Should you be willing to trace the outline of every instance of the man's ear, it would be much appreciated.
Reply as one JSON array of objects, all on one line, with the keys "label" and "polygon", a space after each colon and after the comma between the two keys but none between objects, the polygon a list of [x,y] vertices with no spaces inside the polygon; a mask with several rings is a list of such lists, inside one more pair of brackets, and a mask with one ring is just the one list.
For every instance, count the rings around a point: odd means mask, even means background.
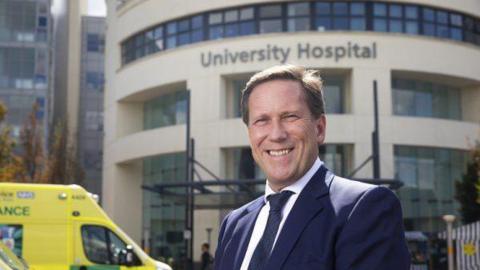
[{"label": "man's ear", "polygon": [[326,135],[326,118],[325,114],[322,114],[319,118],[315,120],[316,133],[317,137],[317,141],[319,145],[323,143],[325,139]]}]

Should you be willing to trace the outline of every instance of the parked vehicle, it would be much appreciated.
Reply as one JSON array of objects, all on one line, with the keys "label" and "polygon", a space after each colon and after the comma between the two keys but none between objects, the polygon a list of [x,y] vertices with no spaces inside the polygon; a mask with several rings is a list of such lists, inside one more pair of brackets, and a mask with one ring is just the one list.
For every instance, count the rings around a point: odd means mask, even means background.
[{"label": "parked vehicle", "polygon": [[0,183],[0,240],[8,246],[18,255],[26,259],[32,268],[36,270],[108,270],[112,269],[129,270],[172,270],[168,265],[154,260],[150,257],[121,230],[107,215],[97,203],[96,196],[89,193],[78,185],[57,185],[35,184]]}]

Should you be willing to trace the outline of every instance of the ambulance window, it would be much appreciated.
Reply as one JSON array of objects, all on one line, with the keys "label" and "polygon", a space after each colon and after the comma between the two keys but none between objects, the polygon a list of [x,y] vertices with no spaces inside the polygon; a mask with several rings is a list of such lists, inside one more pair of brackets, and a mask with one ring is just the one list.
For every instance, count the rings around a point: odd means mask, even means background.
[{"label": "ambulance window", "polygon": [[95,226],[82,226],[82,236],[83,244],[86,256],[91,261],[95,263],[104,264],[110,264],[109,259],[107,245],[107,236],[106,231],[103,227]]},{"label": "ambulance window", "polygon": [[109,250],[110,248],[110,253],[112,257],[112,263],[117,265],[121,263],[120,258],[121,252],[126,249],[126,244],[120,239],[112,232],[108,231],[110,241]]}]

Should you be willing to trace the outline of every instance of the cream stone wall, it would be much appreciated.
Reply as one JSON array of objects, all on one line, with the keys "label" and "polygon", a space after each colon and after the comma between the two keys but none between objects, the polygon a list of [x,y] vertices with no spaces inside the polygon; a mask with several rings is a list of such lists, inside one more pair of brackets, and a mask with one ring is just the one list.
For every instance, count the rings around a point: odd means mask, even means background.
[{"label": "cream stone wall", "polygon": [[[480,133],[480,48],[470,44],[421,36],[409,36],[401,34],[365,32],[316,32],[269,34],[202,42],[160,52],[132,62],[124,66],[120,66],[120,42],[132,34],[163,21],[207,10],[257,2],[241,0],[226,1],[212,0],[207,2],[190,0],[177,1],[133,0],[117,11],[113,1],[109,0],[107,24],[105,122],[103,206],[111,217],[139,243],[142,235],[142,177],[141,160],[148,156],[185,151],[185,124],[142,131],[143,102],[161,92],[162,87],[180,84],[185,85],[191,92],[191,134],[196,144],[195,157],[204,165],[219,176],[225,176],[225,159],[223,149],[249,145],[245,127],[240,119],[229,119],[225,117],[226,78],[233,75],[251,73],[281,63],[275,60],[259,61],[204,67],[201,62],[201,53],[222,53],[226,48],[231,52],[255,50],[270,45],[291,49],[287,63],[299,64],[328,71],[341,70],[347,74],[350,86],[347,90],[349,113],[338,115],[327,115],[327,132],[326,143],[353,144],[353,168],[361,164],[371,153],[371,133],[373,129],[373,104],[372,81],[377,80],[378,84],[380,124],[380,142],[383,178],[394,178],[394,145],[407,145],[467,149]],[[404,72],[441,79],[460,87],[463,92],[463,121],[446,120],[430,118],[392,116],[391,74]],[[376,45],[376,59],[345,58],[338,60],[321,58],[299,59],[296,54],[298,44],[308,43],[312,46],[345,46],[348,42],[369,46]],[[206,228],[212,228],[212,250],[215,250],[219,226],[222,214],[218,211],[202,211],[195,212],[196,225],[194,243],[195,250],[194,259],[199,260],[201,243],[206,242]],[[480,3],[474,0],[462,1],[462,5],[447,0],[437,1],[430,0],[413,2],[443,7],[468,13],[480,14]],[[370,163],[357,173],[355,177],[371,177]]]}]

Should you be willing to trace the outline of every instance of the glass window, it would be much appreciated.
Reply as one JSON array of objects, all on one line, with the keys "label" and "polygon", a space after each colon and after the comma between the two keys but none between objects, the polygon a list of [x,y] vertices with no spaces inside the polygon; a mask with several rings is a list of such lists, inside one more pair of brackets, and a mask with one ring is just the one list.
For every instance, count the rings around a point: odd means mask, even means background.
[{"label": "glass window", "polygon": [[255,33],[255,26],[254,22],[241,22],[240,25],[240,34],[243,35],[250,35]]},{"label": "glass window", "polygon": [[333,24],[333,29],[338,30],[348,30],[349,28],[349,21],[347,17],[334,17]]},{"label": "glass window", "polygon": [[223,21],[222,17],[222,13],[220,12],[216,12],[218,13],[211,13],[209,16],[209,24],[215,24],[222,23]]},{"label": "glass window", "polygon": [[197,15],[199,16],[196,16],[191,19],[192,23],[192,29],[197,29],[203,27],[203,16],[201,15]]},{"label": "glass window", "polygon": [[282,16],[282,10],[281,5],[270,5],[266,6],[261,6],[259,9],[259,14],[260,18],[269,18],[278,17]]},{"label": "glass window", "polygon": [[352,18],[350,21],[350,26],[351,30],[356,30],[360,31],[362,30],[366,30],[366,20],[363,18]]},{"label": "glass window", "polygon": [[213,26],[209,28],[209,39],[218,39],[223,38],[224,34],[224,30],[223,25],[218,25],[220,26]]},{"label": "glass window", "polygon": [[401,18],[402,16],[402,7],[401,5],[391,4],[389,6],[389,16],[392,17],[397,18]]},{"label": "glass window", "polygon": [[373,25],[374,31],[385,32],[387,32],[387,21],[384,19],[374,19]]},{"label": "glass window", "polygon": [[439,23],[444,24],[448,24],[448,13],[443,11],[437,11],[436,14],[436,21]]},{"label": "glass window", "polygon": [[392,80],[393,96],[393,105],[394,114],[399,115],[429,117],[461,120],[461,106],[460,108],[461,93],[459,89],[444,85],[431,82],[424,81],[400,79],[395,78]]},{"label": "glass window", "polygon": [[330,15],[331,13],[331,11],[330,4],[325,2],[318,2],[316,3],[315,4],[315,13],[318,15]]},{"label": "glass window", "polygon": [[389,22],[389,31],[391,32],[395,32],[399,33],[403,32],[403,28],[402,21],[400,20],[390,19]]},{"label": "glass window", "polygon": [[308,18],[290,18],[292,19],[288,19],[288,31],[306,31],[310,29],[310,19]]},{"label": "glass window", "polygon": [[233,10],[225,12],[225,22],[233,22],[238,21],[239,17],[238,10]]},{"label": "glass window", "polygon": [[415,6],[406,6],[405,9],[405,17],[408,19],[418,19],[418,8]]},{"label": "glass window", "polygon": [[374,17],[375,16],[387,16],[387,8],[386,4],[378,3],[374,3],[373,10]]},{"label": "glass window", "polygon": [[450,21],[452,25],[461,27],[462,25],[462,16],[458,14],[450,14]]},{"label": "glass window", "polygon": [[163,95],[151,100],[145,102],[144,107],[144,130],[157,128],[166,126],[182,124],[186,122],[186,91],[177,91],[167,94]]},{"label": "glass window", "polygon": [[334,2],[333,5],[333,13],[336,15],[348,15],[348,4],[344,2]]},{"label": "glass window", "polygon": [[280,19],[277,19],[273,20],[264,20],[260,21],[259,28],[259,32],[262,33],[281,32],[282,30],[282,22]]},{"label": "glass window", "polygon": [[102,264],[110,264],[110,260],[109,256],[106,230],[102,227],[96,226],[82,226],[82,237],[83,245],[86,257],[92,262]]},{"label": "glass window", "polygon": [[433,10],[428,8],[423,8],[423,20],[426,21],[434,22],[435,20],[435,14]]},{"label": "glass window", "polygon": [[308,16],[310,13],[310,4],[307,2],[303,2],[305,3],[296,3],[288,4],[288,16]]},{"label": "glass window", "polygon": [[351,15],[364,16],[365,14],[365,4],[363,3],[351,3],[350,7],[351,9]]},{"label": "glass window", "polygon": [[327,30],[332,29],[331,23],[331,19],[328,17],[322,17],[320,18],[316,18],[315,21],[315,26],[318,31],[323,31]]},{"label": "glass window", "polygon": [[406,22],[405,27],[405,32],[411,34],[418,34],[418,23],[416,22]]},{"label": "glass window", "polygon": [[240,10],[240,20],[247,20],[254,19],[254,9],[252,8],[244,8]]},{"label": "glass window", "polygon": [[444,230],[444,224],[441,218],[445,213],[458,214],[453,192],[455,190],[454,183],[455,179],[459,179],[465,167],[466,153],[463,151],[441,148],[402,146],[396,145],[394,148],[395,170],[395,178],[399,179],[404,184],[397,192],[401,202],[404,214],[404,220],[406,225],[406,229],[410,231],[418,231],[435,232]]}]

